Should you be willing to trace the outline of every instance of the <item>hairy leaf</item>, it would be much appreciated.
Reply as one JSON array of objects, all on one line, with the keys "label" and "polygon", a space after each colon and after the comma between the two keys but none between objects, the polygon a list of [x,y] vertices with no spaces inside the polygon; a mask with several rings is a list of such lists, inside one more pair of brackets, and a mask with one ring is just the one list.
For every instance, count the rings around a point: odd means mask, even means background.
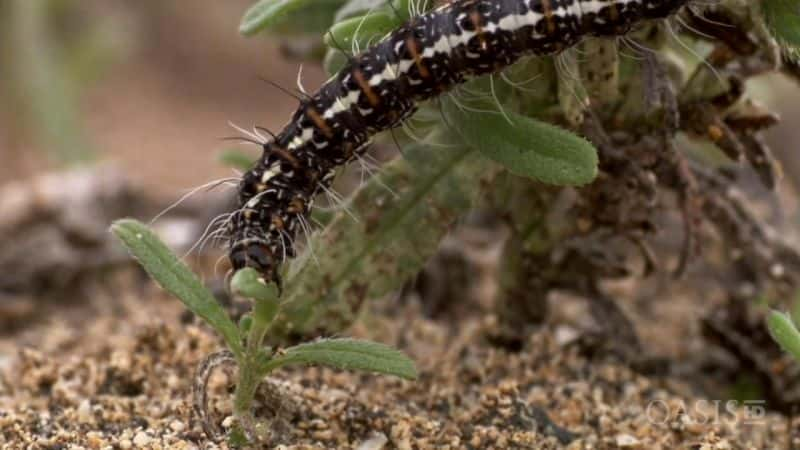
[{"label": "hairy leaf", "polygon": [[323,67],[326,73],[330,76],[332,76],[339,72],[347,63],[348,57],[339,50],[334,48],[328,48],[323,59]]},{"label": "hairy leaf", "polygon": [[253,300],[255,304],[254,319],[261,323],[268,324],[272,321],[278,309],[279,301],[279,290],[274,282],[266,283],[261,275],[255,270],[251,268],[245,268],[236,272],[231,281],[232,290],[236,293]]},{"label": "hairy leaf", "polygon": [[393,375],[403,378],[412,380],[417,378],[417,372],[413,361],[400,351],[381,343],[351,339],[325,339],[299,345],[286,349],[281,355],[269,360],[263,368],[263,372],[267,373],[277,368],[292,364],[323,365],[346,370],[358,370]]},{"label": "hairy leaf", "polygon": [[796,51],[800,48],[800,0],[763,0],[761,4],[763,11],[764,17],[770,29],[782,46],[787,47],[791,50]]},{"label": "hairy leaf", "polygon": [[[335,23],[351,17],[364,15],[373,12],[390,12],[398,18],[402,22],[406,21],[411,18],[412,13],[419,14],[431,9],[437,4],[433,1],[426,2],[419,0],[351,0],[337,12],[335,19]],[[421,6],[426,7],[421,11],[416,9]]]},{"label": "hairy leaf", "polygon": [[332,24],[336,11],[344,4],[346,0],[260,0],[249,8],[242,18],[239,29],[240,33],[246,36],[251,36],[265,29],[270,29],[296,33],[305,32],[321,32],[325,30]]},{"label": "hairy leaf", "polygon": [[465,144],[477,149],[485,156],[501,164],[512,173],[556,185],[582,185],[590,182],[596,177],[598,160],[596,150],[589,142],[564,129],[509,111],[501,111],[496,104],[485,102],[470,102],[467,106],[450,99],[444,99],[441,104],[447,120],[460,134]]},{"label": "hairy leaf", "polygon": [[350,18],[337,23],[325,34],[324,41],[326,45],[337,50],[347,52],[359,49],[363,50],[397,27],[401,23],[392,13],[374,12],[367,15]]},{"label": "hairy leaf", "polygon": [[350,0],[342,6],[337,12],[335,16],[335,23],[338,23],[347,19],[358,16],[361,16],[374,11],[382,11],[387,4],[387,0]]},{"label": "hairy leaf", "polygon": [[778,311],[772,310],[767,317],[767,324],[769,331],[773,338],[783,349],[794,357],[798,361],[800,361],[800,333],[788,315]]},{"label": "hairy leaf", "polygon": [[273,301],[277,299],[279,295],[278,289],[275,283],[266,283],[261,275],[255,270],[249,267],[237,271],[234,275],[231,281],[231,286],[234,292],[251,299],[259,301]]},{"label": "hairy leaf", "polygon": [[231,350],[240,360],[244,352],[238,328],[217,302],[214,296],[202,284],[184,263],[180,261],[158,237],[145,225],[133,219],[121,219],[112,225],[111,230],[138,261],[152,278],[164,289],[179,298],[188,309],[202,318],[222,335]]},{"label": "hairy leaf", "polygon": [[789,313],[793,323],[800,323],[800,292],[797,292],[793,301],[791,309]]}]

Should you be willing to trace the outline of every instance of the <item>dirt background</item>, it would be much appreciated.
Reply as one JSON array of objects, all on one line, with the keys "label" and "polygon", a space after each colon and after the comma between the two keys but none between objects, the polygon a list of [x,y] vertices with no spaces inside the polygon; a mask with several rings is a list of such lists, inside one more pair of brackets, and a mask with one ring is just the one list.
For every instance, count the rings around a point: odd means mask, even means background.
[{"label": "dirt background", "polygon": [[[730,397],[704,397],[697,385],[684,379],[642,375],[615,359],[593,356],[586,306],[573,298],[555,298],[553,317],[514,352],[488,344],[486,337],[496,331],[495,317],[482,313],[480,298],[491,297],[490,267],[473,294],[475,311],[448,318],[426,318],[419,299],[379,302],[346,334],[398,345],[418,362],[423,377],[417,383],[320,369],[284,371],[262,391],[265,411],[274,406],[275,391],[286,405],[280,413],[292,424],[283,435],[285,447],[296,448],[568,448],[792,448],[793,418],[772,411],[754,421],[742,407],[711,421],[707,404]],[[163,199],[177,199],[186,189],[232,174],[216,160],[221,149],[231,147],[219,138],[237,134],[227,123],[280,129],[294,109],[295,100],[258,79],[263,76],[288,87],[294,84],[299,63],[286,58],[273,38],[241,38],[236,29],[249,0],[212,0],[145,2],[87,0],[69,6],[54,0],[53,33],[64,43],[99,41],[102,56],[88,66],[90,75],[76,78],[77,102],[72,110],[103,170],[115,170],[138,190]],[[33,300],[0,298],[0,427],[2,448],[225,448],[204,436],[190,411],[190,390],[195,364],[220,345],[211,332],[185,316],[179,302],[161,293],[131,269],[105,274],[79,291],[54,292]],[[4,184],[25,183],[39,175],[69,166],[51,156],[51,142],[40,131],[24,80],[8,69],[20,52],[19,37],[7,31],[1,54],[5,62],[0,88],[0,178]],[[686,363],[695,378],[704,372],[694,364],[705,356],[696,317],[714,306],[713,292],[699,305],[694,291],[645,308],[635,302],[623,305],[631,312],[648,351]],[[793,203],[792,184],[800,172],[794,118],[800,111],[797,89],[785,81],[771,80],[758,86],[786,119],[769,137],[788,174],[781,189],[787,203]],[[212,399],[223,423],[231,386],[221,377],[212,384]],[[304,84],[315,87],[325,78],[318,67],[305,65]],[[666,421],[648,414],[665,405],[673,413]],[[615,291],[628,294],[636,287],[622,283]],[[0,247],[16,245],[0,236]],[[211,264],[200,267],[211,280]],[[706,384],[719,381],[710,372]],[[657,291],[638,296],[658,298]]]}]

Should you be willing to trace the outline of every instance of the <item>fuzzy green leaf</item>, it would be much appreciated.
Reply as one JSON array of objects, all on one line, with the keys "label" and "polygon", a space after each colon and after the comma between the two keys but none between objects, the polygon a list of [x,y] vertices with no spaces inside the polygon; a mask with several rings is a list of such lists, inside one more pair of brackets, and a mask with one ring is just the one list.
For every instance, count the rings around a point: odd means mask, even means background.
[{"label": "fuzzy green leaf", "polygon": [[794,294],[795,295],[794,299],[792,303],[791,309],[789,313],[792,320],[794,324],[800,323],[800,290]]},{"label": "fuzzy green leaf", "polygon": [[277,286],[273,283],[267,284],[259,273],[255,270],[251,268],[245,268],[235,273],[231,281],[231,286],[233,291],[248,298],[260,301],[277,301],[279,294]]},{"label": "fuzzy green leaf", "polygon": [[334,22],[338,23],[350,18],[363,15],[378,10],[383,10],[383,7],[386,6],[386,0],[349,0],[336,13]]},{"label": "fuzzy green leaf", "polygon": [[188,309],[203,319],[221,334],[232,352],[240,359],[244,353],[238,328],[217,302],[214,296],[202,284],[186,265],[180,261],[169,249],[147,226],[133,219],[116,220],[110,229],[122,242],[127,249],[138,261],[152,278],[165,290],[180,299]]},{"label": "fuzzy green leaf", "polygon": [[400,21],[391,13],[378,12],[374,12],[363,16],[359,16],[347,19],[337,23],[325,34],[324,41],[327,46],[336,49],[342,46],[341,50],[348,51],[353,47],[354,40],[358,49],[365,49],[376,42],[399,25]]},{"label": "fuzzy green leaf", "polygon": [[481,102],[473,102],[466,106],[458,104],[451,100],[444,100],[441,105],[448,121],[459,133],[463,139],[464,143],[478,150],[485,156],[501,164],[512,173],[556,185],[581,185],[591,182],[597,174],[598,157],[595,149],[588,141],[568,131],[546,123],[508,111],[500,112],[496,104]]},{"label": "fuzzy green leaf", "polygon": [[241,336],[247,335],[252,327],[253,318],[250,313],[245,313],[239,320],[239,324],[238,324]]},{"label": "fuzzy green leaf", "polygon": [[231,281],[231,286],[234,292],[251,299],[255,302],[254,320],[264,324],[269,324],[275,316],[279,307],[279,290],[277,286],[274,282],[266,283],[261,275],[255,270],[251,268],[245,268],[236,272]]},{"label": "fuzzy green leaf", "polygon": [[[384,35],[397,27],[403,22],[408,20],[412,11],[410,3],[418,0],[391,0],[391,6],[388,0],[349,0],[336,14],[333,27],[324,36],[325,42],[329,48],[324,56],[323,67],[328,75],[332,76],[340,71],[347,63],[353,37],[357,38],[359,46],[362,49],[375,42]],[[432,7],[434,3],[430,2],[428,7]]]},{"label": "fuzzy green leaf", "polygon": [[[430,2],[426,5],[418,0],[349,0],[337,13],[335,19],[336,23],[352,17],[366,15],[373,12],[391,12],[400,22],[408,20],[411,16],[412,9],[409,3],[413,1],[416,7],[421,3],[429,9],[435,5],[435,2]],[[416,13],[421,12],[415,10]]]},{"label": "fuzzy green leaf", "polygon": [[800,48],[800,0],[763,0],[761,4],[765,20],[768,26],[781,45],[793,50]]},{"label": "fuzzy green leaf", "polygon": [[770,333],[773,338],[783,349],[794,357],[798,361],[800,361],[800,333],[788,315],[778,311],[772,310],[767,317],[767,325]]},{"label": "fuzzy green leaf", "polygon": [[291,347],[285,350],[282,355],[271,359],[262,370],[267,373],[279,367],[293,364],[322,365],[345,370],[358,370],[393,375],[403,378],[412,380],[417,378],[417,372],[413,361],[400,351],[381,343],[345,338],[343,339],[324,339]]},{"label": "fuzzy green leaf", "polygon": [[348,57],[339,50],[332,48],[328,48],[323,59],[323,67],[328,76],[332,76],[336,74],[345,67],[348,61]]},{"label": "fuzzy green leaf", "polygon": [[328,28],[332,22],[336,11],[343,5],[345,0],[260,0],[248,9],[241,20],[239,30],[242,35],[251,36],[265,29],[274,29],[279,26],[281,31],[296,32],[321,32]]}]

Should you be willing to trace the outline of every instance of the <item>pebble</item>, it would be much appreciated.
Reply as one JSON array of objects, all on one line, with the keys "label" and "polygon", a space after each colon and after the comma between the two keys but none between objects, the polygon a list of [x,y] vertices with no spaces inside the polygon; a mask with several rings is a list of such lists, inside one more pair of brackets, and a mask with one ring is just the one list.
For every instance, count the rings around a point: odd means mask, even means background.
[{"label": "pebble", "polygon": [[184,430],[185,426],[182,421],[174,420],[169,425],[172,430],[176,432],[180,432]]},{"label": "pebble", "polygon": [[135,436],[132,443],[138,447],[143,447],[148,445],[151,443],[152,439],[149,435],[144,432],[138,432]]},{"label": "pebble", "polygon": [[85,398],[80,404],[77,410],[77,414],[79,423],[86,424],[93,422],[94,419],[92,415],[91,405],[89,400]]},{"label": "pebble", "polygon": [[385,434],[379,433],[374,435],[359,445],[356,450],[380,450],[388,443],[388,439]]},{"label": "pebble", "polygon": [[621,448],[632,448],[640,446],[640,441],[635,437],[628,434],[620,434],[616,436],[616,445]]}]

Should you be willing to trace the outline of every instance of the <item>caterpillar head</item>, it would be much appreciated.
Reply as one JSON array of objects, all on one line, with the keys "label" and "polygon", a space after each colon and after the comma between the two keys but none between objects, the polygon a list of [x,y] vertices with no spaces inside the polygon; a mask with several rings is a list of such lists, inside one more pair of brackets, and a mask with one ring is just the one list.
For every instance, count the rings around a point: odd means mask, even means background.
[{"label": "caterpillar head", "polygon": [[280,285],[280,278],[278,271],[280,260],[276,257],[276,253],[267,240],[258,233],[263,233],[262,228],[259,224],[253,223],[248,219],[249,215],[241,211],[234,214],[231,220],[231,235],[229,251],[229,259],[235,271],[248,267],[253,269],[260,273],[267,282],[274,281]]}]

